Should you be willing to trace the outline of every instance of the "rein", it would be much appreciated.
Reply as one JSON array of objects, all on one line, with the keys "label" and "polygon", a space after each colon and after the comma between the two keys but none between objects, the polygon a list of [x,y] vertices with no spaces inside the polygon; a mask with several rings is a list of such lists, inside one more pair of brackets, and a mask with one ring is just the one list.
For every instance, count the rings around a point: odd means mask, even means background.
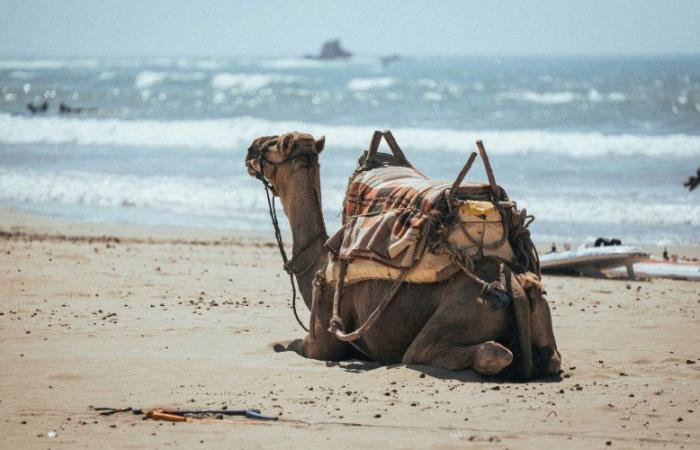
[{"label": "rein", "polygon": [[306,155],[299,155],[290,157],[278,163],[275,163],[265,159],[261,153],[257,160],[259,164],[259,171],[256,177],[263,183],[265,191],[270,215],[275,234],[275,238],[282,258],[284,270],[289,276],[292,293],[292,310],[296,320],[305,332],[309,332],[309,330],[300,319],[296,307],[296,286],[294,280],[294,275],[299,276],[308,272],[315,264],[318,259],[319,255],[314,258],[309,265],[302,270],[297,270],[294,266],[295,261],[315,242],[319,239],[325,240],[327,237],[325,229],[308,241],[295,255],[293,254],[291,259],[288,259],[284,246],[277,216],[275,197],[275,189],[263,175],[263,162],[273,165],[273,172],[272,177],[274,177],[277,167],[299,157],[308,156]]}]

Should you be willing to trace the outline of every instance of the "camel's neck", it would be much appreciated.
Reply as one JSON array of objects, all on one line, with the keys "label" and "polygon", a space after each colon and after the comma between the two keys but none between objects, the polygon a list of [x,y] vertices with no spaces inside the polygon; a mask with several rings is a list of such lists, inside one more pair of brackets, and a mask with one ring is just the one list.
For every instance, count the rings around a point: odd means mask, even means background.
[{"label": "camel's neck", "polygon": [[[293,190],[282,194],[282,201],[285,213],[288,218],[293,238],[294,267],[297,272],[305,271],[296,276],[300,292],[307,306],[311,307],[312,282],[315,274],[325,262],[325,255],[327,251],[324,246],[325,229],[320,196],[320,180],[318,180],[318,166],[308,171],[299,171],[299,176],[294,177],[296,182]],[[318,194],[314,183],[315,177],[318,188]]]}]

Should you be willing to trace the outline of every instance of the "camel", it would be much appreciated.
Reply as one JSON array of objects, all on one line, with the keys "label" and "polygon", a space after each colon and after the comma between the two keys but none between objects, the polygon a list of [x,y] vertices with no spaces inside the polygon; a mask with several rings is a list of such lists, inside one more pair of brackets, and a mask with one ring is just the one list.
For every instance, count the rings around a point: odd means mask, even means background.
[{"label": "camel", "polygon": [[[512,304],[498,309],[482,296],[480,288],[470,278],[459,273],[442,282],[428,284],[402,283],[392,301],[372,328],[355,344],[339,340],[328,327],[332,317],[334,286],[318,281],[316,288],[321,290],[311,315],[310,332],[304,338],[278,343],[281,351],[293,351],[308,359],[339,361],[358,357],[359,352],[383,364],[427,365],[455,371],[470,369],[482,375],[504,375],[527,379],[560,373],[561,357],[553,334],[550,310],[537,276],[517,277],[509,272],[513,298],[527,299],[524,303],[528,310],[520,329],[516,330],[516,313]],[[292,256],[287,269],[294,276],[306,307],[312,310],[312,293],[317,272],[325,268],[329,253],[324,245],[327,235],[321,205],[319,156],[325,147],[325,136],[317,140],[310,134],[295,132],[277,136],[265,136],[255,139],[247,152],[245,163],[249,174],[265,182],[281,202],[292,232]],[[348,328],[355,329],[366,321],[392,286],[392,282],[385,280],[368,280],[345,286],[340,316]],[[497,279],[499,273],[497,264],[486,261],[475,269],[478,276],[487,281]],[[531,342],[517,344],[524,327],[528,330]]]}]

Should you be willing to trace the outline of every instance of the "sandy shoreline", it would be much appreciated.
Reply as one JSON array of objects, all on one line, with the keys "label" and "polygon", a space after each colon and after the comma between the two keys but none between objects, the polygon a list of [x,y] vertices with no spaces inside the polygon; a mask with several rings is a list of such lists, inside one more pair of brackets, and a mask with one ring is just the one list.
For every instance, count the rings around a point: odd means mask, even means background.
[{"label": "sandy shoreline", "polygon": [[[700,447],[700,337],[697,316],[700,305],[700,283],[666,280],[635,282],[564,277],[546,277],[555,331],[564,360],[564,378],[558,382],[506,383],[483,380],[469,372],[457,373],[418,367],[379,367],[358,361],[336,364],[307,360],[290,353],[273,353],[270,343],[303,336],[288,308],[288,289],[270,233],[242,235],[226,230],[133,227],[76,223],[0,209],[0,430],[5,448],[91,448],[108,446],[117,448],[192,447],[253,448],[383,446],[389,448],[462,448],[470,444],[480,448],[601,448],[660,447]],[[90,410],[89,406],[204,408],[257,408],[286,421],[257,425],[238,423],[176,424],[148,421],[127,413],[102,418]],[[698,248],[674,248],[669,251],[697,257]],[[53,429],[57,437],[45,437]]]}]

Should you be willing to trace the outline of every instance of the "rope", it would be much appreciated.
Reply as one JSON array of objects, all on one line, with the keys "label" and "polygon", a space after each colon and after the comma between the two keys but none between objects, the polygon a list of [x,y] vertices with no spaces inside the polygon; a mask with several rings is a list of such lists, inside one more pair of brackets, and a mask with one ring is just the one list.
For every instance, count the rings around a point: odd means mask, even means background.
[{"label": "rope", "polygon": [[296,308],[296,288],[293,277],[293,273],[290,269],[290,264],[284,247],[277,217],[274,195],[270,195],[271,186],[270,186],[268,181],[262,176],[263,170],[262,162],[263,160],[262,155],[259,160],[260,168],[260,178],[263,183],[265,190],[269,211],[275,234],[275,236],[283,262],[283,267],[289,276],[292,293],[292,308],[295,318],[300,326],[306,331],[308,332],[308,330],[299,317]]},{"label": "rope", "polygon": [[541,279],[540,263],[538,252],[531,239],[528,227],[534,220],[534,216],[528,215],[526,209],[518,211],[508,211],[506,219],[504,222],[508,224],[508,237],[514,252],[518,269],[517,272],[533,272]]},{"label": "rope", "polygon": [[[296,307],[296,288],[294,280],[294,272],[286,253],[284,247],[277,217],[274,195],[270,196],[270,187],[268,182],[261,176],[260,178],[264,184],[270,215],[274,230],[277,243],[283,262],[283,266],[289,277],[292,293],[292,307],[293,313],[297,322],[302,328],[304,331],[308,332],[309,330],[302,322],[298,314]],[[261,167],[261,173],[262,171],[262,164]]]},{"label": "rope", "polygon": [[[295,261],[315,242],[319,239],[325,240],[327,236],[325,228],[301,247],[297,254],[292,256],[291,261],[287,256],[284,246],[277,216],[275,198],[275,191],[273,187],[270,183],[264,176],[263,163],[270,163],[273,167],[273,172],[271,177],[273,177],[278,166],[296,158],[306,156],[302,155],[292,156],[281,162],[275,163],[266,160],[261,152],[258,158],[259,170],[257,177],[264,185],[269,212],[271,219],[275,234],[275,238],[283,261],[283,268],[289,276],[292,293],[292,298],[291,305],[295,319],[305,332],[309,332],[309,328],[306,327],[299,317],[296,306],[297,291],[294,279],[294,275],[299,276],[303,275],[314,267],[320,255],[318,255],[311,261],[307,267],[300,271],[294,268]],[[317,191],[317,199],[320,207],[320,199]]]}]

